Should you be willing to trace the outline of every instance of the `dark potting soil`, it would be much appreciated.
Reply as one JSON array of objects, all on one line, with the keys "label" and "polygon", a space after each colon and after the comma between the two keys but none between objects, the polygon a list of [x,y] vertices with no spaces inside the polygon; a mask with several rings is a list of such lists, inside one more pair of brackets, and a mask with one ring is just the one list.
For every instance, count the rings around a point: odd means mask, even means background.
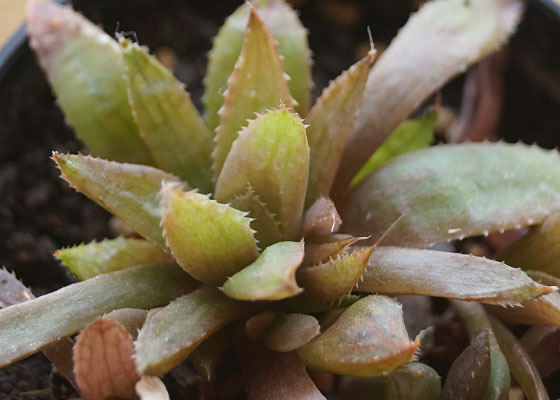
[{"label": "dark potting soil", "polygon": [[[86,151],[68,127],[32,54],[27,50],[0,84],[0,220],[0,264],[13,271],[38,296],[73,282],[73,278],[51,256],[57,248],[104,238],[113,235],[108,227],[109,214],[63,182],[49,157],[52,151],[77,153]],[[203,89],[201,83],[206,69],[206,57],[212,38],[225,18],[240,4],[241,0],[204,1],[200,0],[159,2],[155,0],[78,1],[76,7],[92,20],[100,24],[109,32],[134,30],[140,42],[156,53],[172,54],[178,60],[174,72],[185,84],[199,108]],[[499,130],[503,138],[532,142],[534,138],[547,147],[559,146],[560,139],[556,134],[560,121],[559,109],[560,99],[559,81],[551,71],[558,70],[560,56],[556,45],[560,36],[558,26],[530,7],[526,20],[513,40],[506,74],[506,100]],[[314,53],[315,96],[335,77],[354,62],[368,47],[366,24],[371,26],[376,43],[388,43],[419,2],[415,0],[366,2],[360,1],[301,0],[293,2],[299,7],[302,20],[310,32],[310,45]],[[61,399],[78,397],[71,387],[51,372],[51,366],[41,353],[12,366],[0,369],[0,399]],[[219,398],[185,365],[166,376],[165,381],[173,398]],[[458,105],[463,78],[459,77],[442,94],[443,104]],[[527,50],[534,60],[546,59],[546,63],[511,62],[527,57]]]}]

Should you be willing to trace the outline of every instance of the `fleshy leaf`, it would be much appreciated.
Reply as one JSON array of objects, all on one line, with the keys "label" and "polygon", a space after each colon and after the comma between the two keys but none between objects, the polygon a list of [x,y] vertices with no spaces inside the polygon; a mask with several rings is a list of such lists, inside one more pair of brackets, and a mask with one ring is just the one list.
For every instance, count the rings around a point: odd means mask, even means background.
[{"label": "fleshy leaf", "polygon": [[302,296],[286,299],[281,303],[284,309],[290,312],[310,314],[322,313],[341,308],[346,308],[360,299],[360,297],[356,295],[346,295],[338,303],[326,302],[306,297],[304,293]]},{"label": "fleshy leaf", "polygon": [[481,398],[488,384],[490,378],[491,362],[490,353],[489,334],[486,329],[481,329],[475,335],[467,347],[454,362],[449,370],[442,393],[441,400],[477,400]]},{"label": "fleshy leaf", "polygon": [[88,197],[119,218],[142,236],[151,241],[163,250],[167,249],[160,224],[161,216],[161,211],[159,207],[158,194],[161,187],[162,181],[177,182],[178,178],[161,170],[146,166],[113,162],[87,156],[79,155],[61,154],[54,152],[52,158],[57,164],[61,172],[61,176],[74,188]]},{"label": "fleshy leaf", "polygon": [[112,160],[135,163],[151,164],[153,160],[147,147],[140,137],[129,103],[124,76],[126,72],[123,57],[118,44],[98,27],[68,7],[48,2],[35,2],[28,8],[26,25],[31,47],[35,52],[57,97],[57,101],[70,124],[95,155]]},{"label": "fleshy leaf", "polygon": [[333,201],[326,197],[322,197],[317,200],[305,211],[302,226],[302,233],[304,237],[313,235],[326,236],[337,232],[342,222],[335,205]]},{"label": "fleshy leaf", "polygon": [[163,305],[178,296],[188,292],[195,288],[197,283],[174,264],[152,264],[101,275],[97,277],[65,287],[41,297],[0,310],[0,349],[0,367],[21,359],[42,349],[62,337],[72,335],[99,316],[114,309],[123,308],[149,308]]},{"label": "fleshy leaf", "polygon": [[333,193],[341,192],[345,189],[360,168],[374,151],[378,149],[392,131],[434,92],[454,76],[466,70],[467,66],[480,60],[501,47],[515,29],[523,8],[522,2],[515,0],[471,0],[467,2],[460,0],[440,0],[427,3],[415,14],[409,20],[380,58],[370,73],[363,103],[347,147],[342,157]]},{"label": "fleshy leaf", "polygon": [[307,296],[320,300],[330,302],[340,301],[345,295],[350,293],[362,276],[368,264],[368,261],[374,249],[373,247],[365,247],[356,250],[347,252],[336,256],[323,263],[308,267],[302,268],[298,273],[298,280],[303,287]]},{"label": "fleshy leaf", "polygon": [[263,337],[263,342],[268,349],[281,352],[287,352],[296,350],[306,344],[314,338],[320,333],[320,328],[317,319],[310,315],[293,313],[291,314],[282,314],[278,316],[272,325],[265,333]]},{"label": "fleshy leaf", "polygon": [[555,286],[545,286],[535,282],[522,271],[482,257],[430,250],[423,250],[394,247],[377,247],[370,259],[369,265],[357,290],[387,294],[407,294],[443,297],[501,305],[517,304],[555,290]]},{"label": "fleshy leaf", "polygon": [[304,266],[310,266],[328,262],[330,258],[335,258],[351,245],[361,240],[368,239],[365,237],[354,237],[350,235],[340,234],[336,234],[325,237],[311,237],[306,239],[305,248],[305,255],[303,263]]},{"label": "fleshy leaf", "polygon": [[309,125],[307,132],[310,150],[309,183],[306,198],[306,208],[311,206],[318,199],[329,195],[342,155],[353,128],[355,120],[361,105],[369,73],[375,58],[375,51],[371,50],[369,54],[342,74],[326,88],[305,119],[305,123]]},{"label": "fleshy leaf", "polygon": [[360,376],[374,376],[397,367],[412,360],[419,344],[409,340],[403,320],[401,307],[395,300],[382,296],[371,295],[359,300],[348,308],[328,329],[297,352],[307,368],[323,370],[338,374]]},{"label": "fleshy leaf", "polygon": [[422,118],[405,120],[394,130],[383,144],[377,149],[352,180],[351,186],[355,186],[368,175],[379,168],[390,160],[396,157],[412,151],[428,147],[432,142],[437,120],[437,112],[431,112]]},{"label": "fleshy leaf", "polygon": [[510,370],[507,361],[498,344],[489,319],[481,304],[456,300],[451,300],[451,304],[453,308],[459,315],[463,321],[469,337],[473,339],[476,334],[479,330],[484,329],[488,331],[488,337],[490,348],[490,377],[487,385],[480,400],[509,400],[510,380]]},{"label": "fleshy leaf", "polygon": [[[306,115],[309,108],[311,96],[311,58],[307,40],[307,31],[301,24],[296,12],[283,0],[257,0],[252,3],[278,43],[278,50],[283,59],[283,69],[290,77],[288,84],[291,93],[297,102],[296,111],[301,115]],[[214,39],[213,47],[209,55],[208,70],[204,80],[205,88],[204,103],[206,112],[205,118],[209,127],[213,130],[218,126],[219,120],[218,112],[224,101],[224,92],[227,86],[229,78],[240,55],[243,43],[243,34],[249,18],[250,10],[249,5],[245,4],[237,9],[226,21]]]},{"label": "fleshy leaf", "polygon": [[253,118],[255,113],[261,113],[270,108],[278,107],[282,104],[288,107],[293,107],[295,103],[289,92],[287,78],[282,69],[282,61],[278,53],[276,42],[270,32],[253,7],[251,7],[249,20],[246,30],[242,50],[231,75],[228,79],[228,86],[224,96],[224,105],[219,109],[220,123],[216,130],[215,148],[212,154],[214,161],[213,165],[215,176],[219,176],[234,141],[237,137],[240,129],[246,125],[246,120]]},{"label": "fleshy leaf", "polygon": [[161,168],[174,174],[205,193],[212,192],[211,152],[213,147],[212,136],[191,101],[182,84],[162,65],[143,48],[124,39],[122,44],[127,73],[127,82],[133,113],[142,137],[147,144],[157,164]]},{"label": "fleshy leaf", "polygon": [[560,277],[560,264],[558,261],[560,258],[560,213],[556,213],[544,219],[541,225],[534,227],[523,237],[496,255],[497,259],[503,260],[510,265],[527,269],[531,269],[540,271]]},{"label": "fleshy leaf", "polygon": [[21,282],[17,278],[13,272],[11,273],[7,271],[3,266],[0,270],[0,308],[5,308],[34,298],[35,297],[31,291]]},{"label": "fleshy leaf", "polygon": [[227,205],[218,203],[207,196],[199,194],[194,191],[185,192],[172,183],[163,185],[162,192],[162,224],[167,243],[180,266],[191,275],[200,281],[211,284],[221,284],[230,276],[234,274],[254,261],[258,255],[257,245],[246,214]]},{"label": "fleshy leaf", "polygon": [[120,237],[114,239],[105,239],[100,242],[92,242],[58,250],[55,253],[55,257],[75,275],[79,280],[86,280],[101,274],[123,269],[134,266],[153,263],[171,261],[170,255],[166,253],[148,241],[140,239],[127,239]]},{"label": "fleshy leaf", "polygon": [[166,388],[164,384],[159,377],[153,376],[143,375],[136,385],[135,390],[138,395],[140,400],[170,400],[170,398]]},{"label": "fleshy leaf", "polygon": [[226,202],[235,196],[245,192],[248,183],[279,222],[285,240],[298,240],[307,183],[309,164],[309,150],[304,126],[300,119],[285,108],[276,109],[259,116],[240,132],[232,147],[216,185],[216,199],[221,202]]},{"label": "fleshy leaf", "polygon": [[232,329],[225,328],[213,335],[197,346],[189,356],[189,360],[198,373],[208,382],[214,379],[215,372],[225,353],[231,344],[233,335]]},{"label": "fleshy leaf", "polygon": [[499,318],[512,323],[521,324],[539,324],[554,325],[560,328],[560,292],[554,292],[523,303],[522,302],[521,307],[506,308],[491,306],[487,308]]},{"label": "fleshy leaf", "polygon": [[87,400],[102,400],[112,396],[125,399],[136,399],[135,386],[140,377],[133,360],[134,352],[134,346],[132,338],[125,328],[115,321],[104,319],[99,319],[88,325],[78,336],[74,348],[75,376],[83,398]]},{"label": "fleshy leaf", "polygon": [[304,242],[279,242],[265,249],[255,262],[230,277],[223,286],[222,290],[227,296],[239,300],[279,300],[296,295],[302,291],[295,279],[295,274],[303,259],[304,253]]},{"label": "fleshy leaf", "polygon": [[520,144],[516,145],[501,143],[470,143],[468,144],[438,146],[406,154],[394,160],[362,181],[350,196],[341,214],[344,222],[344,229],[355,235],[372,235],[375,240],[392,224],[391,230],[383,240],[383,244],[416,247],[426,247],[435,243],[539,223],[549,214],[560,209],[560,160],[558,153]]},{"label": "fleshy leaf", "polygon": [[543,383],[536,366],[528,353],[514,335],[498,320],[490,315],[490,320],[498,343],[507,360],[511,370],[511,374],[521,386],[525,395],[528,400],[548,400],[549,397]]},{"label": "fleshy leaf", "polygon": [[560,328],[548,325],[536,325],[529,328],[519,340],[528,353],[536,365],[539,373],[543,379],[560,369]]},{"label": "fleshy leaf", "polygon": [[254,235],[260,246],[263,249],[273,244],[283,240],[283,234],[281,230],[280,224],[276,219],[275,215],[268,209],[266,204],[260,199],[259,195],[255,192],[250,184],[249,184],[245,192],[234,196],[229,201],[231,206],[239,210],[247,212],[247,216],[252,219],[251,226],[255,231]]},{"label": "fleshy leaf", "polygon": [[136,344],[136,363],[139,371],[144,374],[153,375],[163,375],[184,360],[203,341],[229,323],[241,317],[251,310],[253,306],[227,298],[216,289],[204,286],[184,296],[178,298],[162,309],[149,317],[140,331]]},{"label": "fleshy leaf", "polygon": [[102,316],[103,319],[111,320],[117,322],[121,325],[126,329],[133,339],[136,339],[139,330],[144,323],[147,317],[149,312],[147,310],[134,308],[120,308],[112,311]]},{"label": "fleshy leaf", "polygon": [[245,380],[245,389],[249,400],[266,400],[270,399],[281,400],[303,399],[308,400],[325,400],[325,398],[317,388],[307,373],[302,363],[295,352],[276,352],[268,350],[262,345],[243,337],[240,347],[240,354]]}]

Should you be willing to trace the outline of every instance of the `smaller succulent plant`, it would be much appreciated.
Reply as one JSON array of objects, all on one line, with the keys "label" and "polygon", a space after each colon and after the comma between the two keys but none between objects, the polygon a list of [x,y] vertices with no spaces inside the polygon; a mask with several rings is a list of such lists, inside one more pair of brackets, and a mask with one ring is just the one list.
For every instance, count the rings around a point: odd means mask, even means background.
[{"label": "smaller succulent plant", "polygon": [[[491,45],[477,29],[474,42],[481,50],[458,61],[472,62],[501,43],[513,28],[521,10],[515,2],[432,2],[414,16],[373,72],[374,50],[334,80],[310,108],[310,58],[306,33],[293,10],[281,0],[259,1],[242,5],[219,30],[209,60],[202,120],[181,83],[144,48],[120,36],[117,42],[69,8],[47,2],[31,5],[28,14],[29,39],[70,123],[94,155],[52,154],[66,182],[124,221],[139,237],[120,237],[58,250],[55,255],[81,281],[36,299],[8,274],[4,274],[12,289],[0,296],[6,309],[0,310],[0,367],[42,350],[88,399],[146,397],[160,377],[188,358],[202,375],[211,379],[224,351],[234,343],[245,371],[247,395],[253,399],[323,398],[304,368],[342,375],[366,377],[384,375],[385,398],[436,399],[440,393],[440,377],[430,366],[415,361],[422,335],[411,341],[404,323],[401,305],[389,295],[410,294],[451,298],[474,339],[447,380],[442,395],[452,398],[462,388],[461,370],[476,371],[466,391],[478,389],[484,398],[503,398],[509,387],[508,350],[515,341],[497,319],[491,322],[480,304],[498,305],[537,304],[556,288],[554,279],[539,284],[521,270],[481,257],[423,249],[433,244],[542,222],[549,214],[560,209],[560,160],[556,154],[533,147],[495,143],[439,146],[412,152],[431,143],[435,114],[401,124],[381,147],[371,141],[382,143],[418,97],[429,93],[431,82],[387,116],[377,114],[384,131],[374,138],[363,136],[367,113],[361,106],[380,99],[365,89],[373,82],[379,83],[414,35],[453,5],[457,24],[482,12]],[[379,91],[384,96],[402,90],[389,82]],[[495,337],[511,339],[502,350]],[[75,343],[69,337],[82,330]],[[485,368],[471,366],[473,358]],[[350,165],[365,164],[359,172]],[[546,306],[535,306],[543,316]]]}]

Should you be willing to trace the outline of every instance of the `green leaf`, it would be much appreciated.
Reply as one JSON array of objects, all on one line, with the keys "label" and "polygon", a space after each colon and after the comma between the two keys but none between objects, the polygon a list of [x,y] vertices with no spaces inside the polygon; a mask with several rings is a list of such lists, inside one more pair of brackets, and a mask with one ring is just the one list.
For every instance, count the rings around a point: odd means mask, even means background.
[{"label": "green leaf", "polygon": [[255,113],[261,113],[270,108],[279,107],[282,103],[287,107],[292,107],[295,103],[289,92],[287,79],[282,69],[282,61],[278,53],[276,43],[266,26],[253,8],[251,8],[249,22],[247,26],[242,50],[231,75],[228,79],[228,86],[224,96],[224,103],[218,113],[220,117],[220,123],[216,130],[215,148],[212,154],[214,161],[213,165],[215,176],[219,176],[229,151],[241,128],[245,126],[247,119],[253,118]]},{"label": "green leaf", "polygon": [[405,294],[435,296],[502,305],[516,304],[553,291],[555,287],[545,286],[535,282],[522,271],[498,262],[475,256],[429,250],[423,250],[394,247],[377,247],[370,259],[367,269],[357,290],[387,294]]},{"label": "green leaf", "polygon": [[432,142],[437,120],[437,112],[431,112],[422,118],[406,120],[399,124],[383,144],[377,149],[352,180],[351,186],[355,186],[368,175],[379,168],[390,160],[396,157],[412,151],[428,147]]},{"label": "green leaf", "polygon": [[151,167],[106,161],[101,159],[80,155],[61,154],[54,152],[52,158],[57,164],[63,178],[75,189],[88,197],[119,218],[142,236],[151,241],[163,250],[167,249],[160,225],[161,211],[159,207],[158,194],[161,187],[162,181],[177,182],[178,178],[163,171]]},{"label": "green leaf", "polygon": [[315,337],[320,334],[320,328],[319,323],[316,318],[310,315],[302,314],[293,313],[289,314],[282,314],[278,316],[270,328],[264,333],[263,342],[268,349],[281,352],[287,352],[296,350],[309,342]]},{"label": "green leaf", "polygon": [[490,320],[496,337],[500,347],[506,358],[510,367],[512,375],[522,388],[524,393],[528,400],[548,400],[549,397],[538,370],[535,364],[528,353],[512,332],[494,317],[490,316]]},{"label": "green leaf", "polygon": [[194,289],[198,284],[174,264],[152,264],[101,275],[91,279],[64,287],[55,292],[0,310],[0,349],[0,367],[24,358],[42,349],[62,337],[70,336],[102,314],[118,308],[151,308],[163,305],[176,297]]},{"label": "green leaf", "polygon": [[490,347],[490,376],[486,387],[480,400],[509,400],[510,378],[510,370],[507,361],[498,344],[489,319],[481,304],[456,300],[451,300],[451,304],[454,310],[458,313],[464,324],[470,338],[473,339],[479,330],[484,329],[488,331],[488,339]]},{"label": "green leaf", "polygon": [[255,262],[228,278],[222,289],[227,296],[239,300],[279,300],[296,295],[302,291],[295,279],[296,270],[302,262],[304,254],[304,242],[280,242],[265,249]]},{"label": "green leaf", "polygon": [[404,365],[386,374],[386,381],[384,387],[384,400],[436,400],[440,399],[441,385],[441,379],[435,370],[429,366],[425,364],[417,362],[413,362]]},{"label": "green leaf", "polygon": [[372,235],[376,240],[393,224],[382,244],[416,247],[426,247],[435,243],[539,223],[549,214],[560,209],[560,159],[557,153],[520,144],[516,145],[501,143],[470,143],[469,144],[438,146],[406,154],[394,160],[362,181],[350,195],[341,215],[347,230],[354,235]]},{"label": "green leaf", "polygon": [[221,294],[217,289],[205,286],[202,287],[184,296],[178,298],[162,309],[149,317],[139,333],[136,343],[136,364],[141,373],[151,375],[162,375],[183,361],[203,341],[226,325],[253,310],[253,305],[232,300]]},{"label": "green leaf", "polygon": [[303,211],[309,164],[309,150],[304,126],[299,118],[286,109],[282,108],[259,116],[240,132],[232,147],[216,185],[216,199],[221,202],[227,202],[235,196],[244,193],[249,183],[254,191],[279,223],[285,240],[298,240]]},{"label": "green leaf", "polygon": [[237,210],[225,204],[221,204],[211,199],[206,195],[199,194],[194,191],[185,192],[174,183],[164,183],[161,193],[162,216],[162,225],[168,246],[180,266],[191,275],[202,282],[218,285],[224,282],[227,277],[234,274],[254,261],[258,255],[257,244],[250,226],[250,222],[245,213]]},{"label": "green leaf", "polygon": [[323,263],[327,263],[331,258],[335,258],[344,252],[348,247],[357,242],[368,238],[365,237],[354,237],[350,235],[340,234],[336,234],[323,237],[314,237],[306,238],[305,249],[305,255],[303,263],[303,266],[311,266]]},{"label": "green leaf", "polygon": [[70,124],[95,155],[112,160],[135,163],[152,164],[153,159],[146,145],[141,139],[131,111],[124,77],[126,72],[122,54],[118,44],[98,27],[68,7],[59,5],[54,2],[34,2],[27,10],[26,25],[31,47],[35,52],[57,97],[57,101]]},{"label": "green leaf", "polygon": [[[278,43],[278,50],[283,59],[283,70],[292,78],[287,82],[292,95],[298,103],[295,110],[301,115],[306,115],[309,108],[311,96],[311,57],[307,39],[307,30],[301,25],[297,13],[283,0],[257,0],[252,3]],[[227,19],[214,39],[213,47],[209,55],[208,70],[204,80],[205,88],[204,103],[206,112],[205,118],[209,127],[213,130],[218,126],[219,120],[218,112],[224,101],[223,97],[231,74],[242,49],[244,31],[249,19],[250,8],[246,2],[241,6]]]},{"label": "green leaf", "polygon": [[393,130],[431,95],[453,77],[465,71],[468,66],[477,62],[500,48],[515,29],[523,10],[522,2],[515,0],[505,2],[500,0],[438,0],[425,3],[418,12],[411,16],[371,71],[363,103],[347,147],[342,157],[333,193],[342,193],[373,152],[378,149]]},{"label": "green leaf", "polygon": [[105,239],[100,242],[92,242],[58,250],[55,253],[55,257],[75,275],[78,279],[83,280],[89,279],[100,274],[111,272],[139,265],[162,262],[171,261],[170,255],[166,253],[148,241],[140,239],[127,239],[119,237],[115,239]]},{"label": "green leaf", "polygon": [[410,341],[404,325],[401,306],[394,300],[384,296],[372,296],[362,298],[352,305],[324,332],[305,346],[298,350],[299,356],[308,368],[328,371],[336,374],[360,376],[374,376],[395,368],[412,360],[418,347],[418,343]]},{"label": "green leaf", "polygon": [[331,302],[339,301],[353,290],[362,276],[368,264],[368,261],[374,249],[373,247],[366,247],[340,254],[323,263],[308,267],[302,268],[298,273],[298,280],[304,288],[306,295],[312,298],[324,301]]},{"label": "green leaf", "polygon": [[361,106],[368,75],[375,58],[375,53],[372,49],[368,55],[358,62],[332,82],[317,101],[304,121],[310,126],[307,131],[310,149],[310,160],[309,183],[306,199],[306,208],[310,206],[321,197],[328,196],[332,186],[342,154],[349,138],[358,112]]},{"label": "green leaf", "polygon": [[213,147],[212,136],[196,110],[182,84],[162,65],[143,48],[127,40],[123,40],[122,44],[127,73],[127,82],[133,113],[142,137],[147,144],[157,164],[161,168],[174,174],[205,193],[212,192],[211,152]]}]

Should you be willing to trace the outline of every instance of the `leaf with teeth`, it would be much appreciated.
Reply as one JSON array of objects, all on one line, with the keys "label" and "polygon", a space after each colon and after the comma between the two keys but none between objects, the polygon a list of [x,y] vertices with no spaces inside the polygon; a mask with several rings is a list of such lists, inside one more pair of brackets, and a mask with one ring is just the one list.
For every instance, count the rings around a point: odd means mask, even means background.
[{"label": "leaf with teeth", "polygon": [[375,248],[372,247],[366,247],[339,255],[325,263],[303,268],[298,272],[298,280],[303,287],[307,296],[324,301],[331,302],[339,301],[347,294],[351,292],[361,278],[368,263],[369,258]]},{"label": "leaf with teeth", "polygon": [[522,271],[482,257],[430,250],[423,250],[394,247],[377,247],[370,260],[362,281],[358,285],[358,291],[376,292],[386,294],[407,294],[443,297],[501,305],[516,304],[553,291],[555,287],[545,286],[535,282]]},{"label": "leaf with teeth", "polygon": [[304,253],[304,242],[279,242],[265,249],[255,262],[228,278],[222,289],[227,296],[239,300],[279,300],[296,295],[302,291],[295,279],[296,270],[302,262]]},{"label": "leaf with teeth", "polygon": [[280,224],[285,240],[298,240],[307,183],[309,164],[309,150],[304,127],[300,119],[285,108],[276,109],[259,116],[240,132],[230,151],[216,185],[216,199],[221,202],[230,201],[233,197],[246,191],[249,183],[255,192]]},{"label": "leaf with teeth", "polygon": [[471,143],[434,147],[406,154],[394,160],[362,181],[350,195],[341,213],[345,229],[355,235],[372,235],[374,239],[379,238],[394,221],[398,220],[383,240],[383,244],[417,247],[426,247],[435,243],[538,223],[551,213],[560,209],[560,159],[557,153],[534,147],[501,143]]},{"label": "leaf with teeth", "polygon": [[9,306],[33,299],[35,297],[31,291],[21,282],[17,278],[14,273],[9,273],[3,266],[0,270],[0,308],[5,308]]},{"label": "leaf with teeth", "polygon": [[98,27],[68,7],[59,5],[54,2],[34,2],[27,10],[26,25],[31,47],[35,51],[52,87],[68,121],[95,155],[112,160],[126,162],[150,164],[154,161],[147,147],[140,137],[138,130],[133,118],[127,95],[123,57],[118,44]]},{"label": "leaf with teeth", "polygon": [[302,233],[304,237],[315,235],[320,236],[325,236],[330,235],[338,231],[342,221],[336,209],[334,202],[330,199],[326,197],[321,197],[311,205],[308,210],[305,211],[302,226]]},{"label": "leaf with teeth", "polygon": [[335,258],[353,244],[361,240],[368,239],[365,237],[354,237],[350,235],[340,234],[336,234],[324,237],[314,237],[306,238],[305,249],[305,256],[302,265],[305,266],[311,266],[328,262],[330,258]]},{"label": "leaf with teeth", "polygon": [[[283,0],[258,0],[252,2],[259,15],[270,30],[278,44],[278,51],[283,58],[283,69],[290,77],[288,84],[291,93],[297,102],[296,111],[301,115],[306,115],[309,108],[311,96],[311,58],[307,40],[307,32],[299,20],[297,13]],[[209,127],[212,131],[218,126],[219,120],[218,111],[223,104],[224,98],[223,94],[228,84],[228,79],[233,71],[243,45],[243,33],[249,19],[250,8],[247,3],[238,8],[225,22],[215,38],[212,50],[209,54],[208,69],[204,82],[205,86],[204,103],[206,112],[205,118]]]},{"label": "leaf with teeth", "polygon": [[377,149],[352,180],[351,186],[355,186],[368,175],[379,168],[390,160],[396,157],[412,151],[428,147],[433,140],[437,119],[437,112],[431,112],[422,118],[405,120],[395,129],[379,149]]},{"label": "leaf with teeth", "polygon": [[540,271],[560,277],[560,247],[559,241],[560,235],[560,213],[556,213],[544,219],[541,225],[532,228],[530,232],[495,256],[498,259],[503,260],[510,265],[526,269],[531,269]]},{"label": "leaf with teeth", "polygon": [[55,256],[65,266],[80,280],[86,280],[101,274],[119,270],[134,266],[153,263],[171,261],[171,256],[146,240],[119,237],[115,239],[105,239],[100,242],[93,242],[62,249],[56,251]]},{"label": "leaf with teeth", "polygon": [[62,288],[55,292],[0,310],[0,349],[0,367],[23,358],[40,350],[59,339],[73,334],[102,314],[118,308],[148,308],[160,306],[181,295],[190,291],[196,287],[197,283],[174,264],[152,264],[101,275],[97,277]]},{"label": "leaf with teeth", "polygon": [[252,219],[251,226],[255,231],[255,237],[261,248],[265,248],[273,244],[283,240],[283,236],[279,222],[276,220],[275,215],[271,213],[266,204],[261,200],[259,196],[249,184],[245,192],[234,196],[229,201],[231,206],[237,209],[248,213],[248,217]]},{"label": "leaf with teeth", "polygon": [[213,154],[215,175],[219,176],[233,143],[242,127],[246,126],[246,120],[254,118],[254,113],[261,113],[270,108],[279,107],[282,103],[287,107],[293,107],[295,103],[290,94],[286,77],[282,69],[282,61],[278,53],[276,43],[270,32],[257,13],[254,8],[250,8],[250,16],[246,31],[242,50],[231,75],[228,79],[228,87],[224,95],[224,103],[219,112],[220,123],[216,130],[215,147]]},{"label": "leaf with teeth", "polygon": [[409,340],[402,316],[401,306],[394,300],[384,296],[370,295],[359,300],[348,308],[327,330],[298,351],[299,356],[308,368],[327,371],[337,374],[360,376],[375,376],[413,360],[418,344]]},{"label": "leaf with teeth", "polygon": [[213,145],[212,136],[196,110],[182,84],[162,65],[143,48],[127,40],[123,40],[122,44],[127,73],[127,82],[133,113],[142,137],[147,144],[157,164],[161,168],[174,174],[205,193],[212,192],[211,154]]},{"label": "leaf with teeth", "polygon": [[104,319],[98,319],[90,324],[78,335],[74,350],[75,373],[77,383],[84,398],[90,400],[101,400],[110,397],[115,397],[125,399],[136,399],[135,386],[140,378],[133,360],[134,352],[134,346],[132,338],[125,328],[115,321]]},{"label": "leaf with teeth", "polygon": [[73,188],[82,193],[122,220],[142,236],[156,244],[161,249],[167,249],[160,224],[161,214],[159,206],[158,195],[163,181],[177,182],[178,178],[163,171],[151,167],[131,164],[113,162],[87,156],[80,155],[60,154],[55,152],[52,157],[60,169],[62,178],[68,182]]},{"label": "leaf with teeth", "polygon": [[560,327],[560,292],[555,292],[515,305],[521,307],[506,308],[493,306],[489,306],[488,310],[502,319],[509,322],[517,324],[529,324],[527,325],[539,324],[552,325]]},{"label": "leaf with teeth", "polygon": [[275,351],[283,352],[294,351],[308,343],[320,333],[320,328],[317,319],[310,315],[293,313],[291,314],[283,314],[279,315],[268,330],[264,334],[262,338],[263,342],[268,349]]},{"label": "leaf with teeth", "polygon": [[226,325],[248,313],[254,307],[249,304],[235,301],[221,294],[217,289],[203,286],[193,292],[178,298],[162,309],[149,317],[139,333],[136,343],[136,364],[141,373],[151,375],[163,375],[184,360],[203,341]]},{"label": "leaf with teeth", "polygon": [[425,4],[417,13],[412,16],[370,72],[363,104],[347,147],[342,157],[335,185],[335,193],[344,190],[361,167],[373,152],[378,149],[392,131],[433,93],[454,76],[465,71],[467,67],[500,48],[515,29],[523,9],[523,2],[515,0],[469,0],[437,0]]},{"label": "leaf with teeth", "polygon": [[306,207],[310,206],[318,199],[329,195],[342,154],[349,138],[359,109],[361,105],[369,72],[375,59],[375,53],[372,49],[368,55],[358,62],[332,82],[317,101],[305,119],[305,123],[309,125],[307,132],[310,149],[310,161],[309,182],[306,200]]},{"label": "leaf with teeth", "polygon": [[490,316],[490,320],[498,342],[500,347],[508,361],[512,375],[522,388],[525,395],[529,400],[548,400],[549,396],[535,364],[528,353],[512,332],[494,317]]},{"label": "leaf with teeth", "polygon": [[510,380],[510,370],[507,361],[498,344],[489,319],[481,304],[456,300],[451,300],[451,304],[454,310],[458,313],[464,324],[470,339],[473,340],[476,334],[479,330],[484,329],[488,331],[488,337],[490,348],[490,375],[488,383],[480,400],[505,400],[509,399]]},{"label": "leaf with teeth", "polygon": [[254,261],[258,255],[257,244],[250,226],[250,222],[245,213],[210,199],[208,196],[199,194],[194,191],[185,192],[172,183],[164,184],[161,193],[162,215],[162,225],[169,248],[180,266],[191,275],[202,282],[218,285],[224,282],[227,277],[234,274]]}]

